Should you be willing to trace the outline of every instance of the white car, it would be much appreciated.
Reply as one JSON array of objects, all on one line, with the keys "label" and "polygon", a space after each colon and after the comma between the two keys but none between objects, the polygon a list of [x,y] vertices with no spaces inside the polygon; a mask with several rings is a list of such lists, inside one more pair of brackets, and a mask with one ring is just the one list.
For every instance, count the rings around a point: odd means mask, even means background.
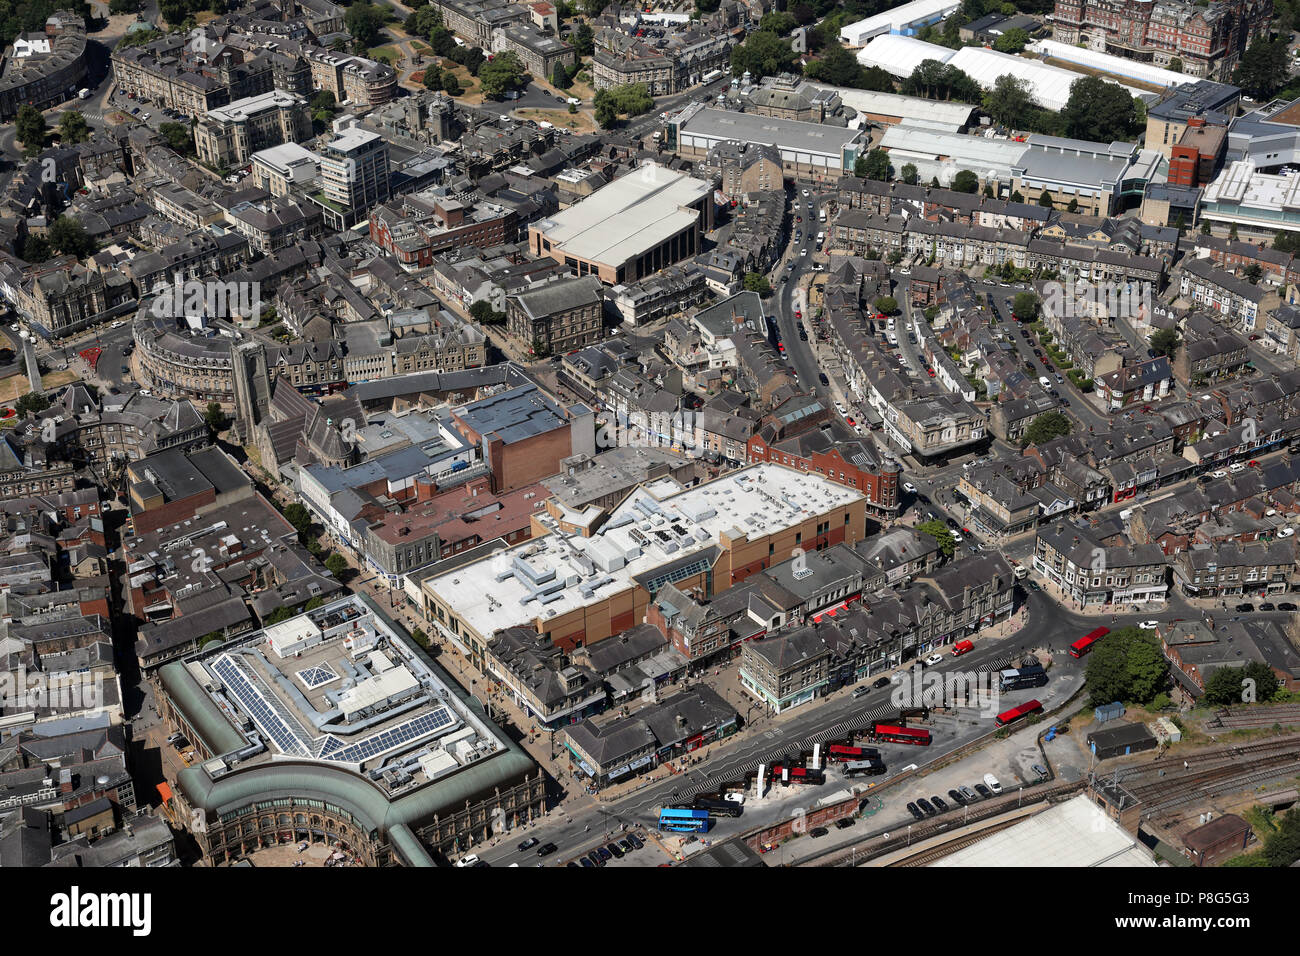
[{"label": "white car", "polygon": [[911,270],[907,268],[899,269],[899,275],[909,276],[911,274]]},{"label": "white car", "polygon": [[809,190],[805,189],[801,191],[804,198],[808,198],[809,196]]},{"label": "white car", "polygon": [[454,865],[456,867],[471,867],[476,866],[479,861],[479,857],[475,854],[469,854],[456,861]]},{"label": "white car", "polygon": [[745,801],[745,797],[743,793],[737,792],[729,792],[724,795],[724,799],[731,802],[743,805]]},{"label": "white car", "polygon": [[983,778],[984,783],[993,794],[1002,794],[1002,788],[998,780],[990,773],[986,773]]},{"label": "white car", "polygon": [[17,323],[10,325],[10,331],[19,331],[21,326]]},{"label": "white car", "polygon": [[847,410],[845,406],[840,402],[836,402],[835,407],[838,413],[842,417],[847,414]]},{"label": "white car", "polygon": [[964,537],[959,533],[955,531],[951,532],[954,543],[960,544],[964,541]]},{"label": "white car", "polygon": [[1277,538],[1282,538],[1289,537],[1295,534],[1295,528],[1288,526],[1280,529],[1277,533]]},{"label": "white car", "polygon": [[1233,474],[1238,474],[1244,471],[1246,466],[1240,462],[1234,463],[1230,466],[1229,471]]},{"label": "white car", "polygon": [[925,664],[928,666],[932,666],[943,662],[942,654],[934,653],[925,659]]},{"label": "white car", "polygon": [[909,482],[903,482],[903,488],[906,492],[911,493],[916,493],[917,491],[916,486]]},{"label": "white car", "polygon": [[807,256],[808,252],[808,251],[807,247],[803,248],[800,254],[802,256]]},{"label": "white car", "polygon": [[1212,478],[1219,479],[1226,478],[1229,474],[1223,470],[1215,470],[1211,475]]},{"label": "white car", "polygon": [[1147,630],[1154,630],[1158,628],[1159,624],[1158,620],[1149,620],[1145,621],[1139,622],[1137,626],[1142,629]]}]

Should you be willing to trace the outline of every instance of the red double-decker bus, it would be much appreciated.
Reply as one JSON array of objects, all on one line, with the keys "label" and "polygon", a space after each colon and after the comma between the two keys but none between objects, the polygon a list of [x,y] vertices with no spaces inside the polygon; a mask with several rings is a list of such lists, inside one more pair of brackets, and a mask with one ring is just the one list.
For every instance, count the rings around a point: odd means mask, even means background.
[{"label": "red double-decker bus", "polygon": [[1003,727],[1031,714],[1042,712],[1043,708],[1041,703],[1035,699],[999,714],[995,719],[997,726]]},{"label": "red double-decker bus", "polygon": [[878,741],[926,746],[931,744],[931,736],[928,730],[881,723],[876,723],[873,727],[871,733],[872,738]]},{"label": "red double-decker bus", "polygon": [[1096,643],[1109,633],[1109,627],[1098,627],[1070,645],[1070,655],[1076,658],[1080,658],[1090,651]]},{"label": "red double-decker bus", "polygon": [[837,744],[827,747],[827,759],[831,762],[846,762],[879,759],[879,751],[872,748],[864,748]]},{"label": "red double-decker bus", "polygon": [[792,784],[797,783],[819,785],[825,782],[825,772],[817,768],[795,767],[789,767],[786,774],[787,768],[782,764],[774,764],[771,768],[771,783],[774,784],[779,781],[785,780]]}]

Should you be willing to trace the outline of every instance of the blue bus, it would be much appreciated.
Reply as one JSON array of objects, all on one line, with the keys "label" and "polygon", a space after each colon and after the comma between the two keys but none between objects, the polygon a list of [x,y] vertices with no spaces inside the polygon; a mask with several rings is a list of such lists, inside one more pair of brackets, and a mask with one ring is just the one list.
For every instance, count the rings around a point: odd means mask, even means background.
[{"label": "blue bus", "polygon": [[708,832],[712,822],[708,810],[685,808],[665,808],[661,810],[658,826],[659,831],[666,830],[690,832]]}]

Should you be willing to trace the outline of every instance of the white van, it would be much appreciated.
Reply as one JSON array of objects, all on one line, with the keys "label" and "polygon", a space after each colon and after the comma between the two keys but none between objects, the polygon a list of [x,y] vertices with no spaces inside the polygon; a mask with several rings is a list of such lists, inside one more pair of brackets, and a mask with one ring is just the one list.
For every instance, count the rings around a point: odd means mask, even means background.
[{"label": "white van", "polygon": [[816,237],[816,240],[819,245],[823,242],[825,238],[825,234],[823,231],[819,231]]},{"label": "white van", "polygon": [[1002,794],[1002,788],[998,780],[990,773],[986,773],[983,778],[983,782],[993,794]]},{"label": "white van", "polygon": [[819,222],[825,223],[826,219],[826,212],[824,208],[819,211]]},{"label": "white van", "polygon": [[1039,380],[1039,384],[1046,390],[1050,391],[1052,382],[1045,376],[1040,376]]}]

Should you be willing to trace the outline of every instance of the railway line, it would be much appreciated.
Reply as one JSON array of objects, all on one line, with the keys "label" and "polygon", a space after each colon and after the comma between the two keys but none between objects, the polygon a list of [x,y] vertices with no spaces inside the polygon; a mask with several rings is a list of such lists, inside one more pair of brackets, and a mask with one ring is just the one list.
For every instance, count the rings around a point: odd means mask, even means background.
[{"label": "railway line", "polygon": [[1144,805],[1144,813],[1166,812],[1211,797],[1252,788],[1282,777],[1300,774],[1300,735],[1274,739],[1237,747],[1220,748],[1188,755],[1180,768],[1176,762],[1157,762],[1117,773],[1114,778]]},{"label": "railway line", "polygon": [[964,835],[942,845],[927,849],[915,855],[891,864],[889,868],[911,868],[924,867],[937,860],[950,855],[975,844],[1003,830],[1022,822],[1024,818],[1017,818],[995,823],[977,832]]},{"label": "railway line", "polygon": [[1215,717],[1205,722],[1204,726],[1208,733],[1221,733],[1241,729],[1262,729],[1277,725],[1284,726],[1300,726],[1300,704],[1279,704],[1262,707],[1238,708],[1224,708],[1217,713]]}]

